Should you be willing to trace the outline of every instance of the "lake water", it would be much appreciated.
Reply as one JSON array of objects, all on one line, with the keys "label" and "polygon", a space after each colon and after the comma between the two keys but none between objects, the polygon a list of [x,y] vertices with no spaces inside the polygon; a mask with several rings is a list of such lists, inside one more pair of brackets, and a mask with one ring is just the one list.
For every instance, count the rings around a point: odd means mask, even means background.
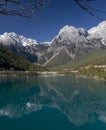
[{"label": "lake water", "polygon": [[106,130],[106,82],[104,81],[97,81],[90,79],[85,79],[70,77],[66,76],[68,77],[32,77],[10,78],[6,78],[0,79],[0,130]]}]

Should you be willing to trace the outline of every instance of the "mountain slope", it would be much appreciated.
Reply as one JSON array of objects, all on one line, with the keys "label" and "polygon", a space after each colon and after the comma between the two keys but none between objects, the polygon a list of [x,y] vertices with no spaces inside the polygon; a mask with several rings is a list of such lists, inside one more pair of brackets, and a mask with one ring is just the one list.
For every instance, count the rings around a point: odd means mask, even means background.
[{"label": "mountain slope", "polygon": [[5,32],[3,35],[0,35],[0,42],[4,44],[5,45],[12,45],[10,44],[15,45],[16,44],[20,45],[20,47],[24,46],[37,45],[38,44],[36,40],[29,38],[27,38],[21,35],[19,35],[13,32],[9,33]]},{"label": "mountain slope", "polygon": [[1,45],[0,46],[0,69],[3,70],[7,70],[11,69],[18,70],[28,70],[30,65],[31,65],[31,63],[19,56],[5,48]]},{"label": "mountain slope", "polygon": [[54,55],[46,62],[45,63],[44,65],[48,67],[55,66],[59,65],[64,64],[72,59],[72,57],[68,54],[68,50],[63,47],[62,46],[61,50]]},{"label": "mountain slope", "polygon": [[13,32],[11,33],[5,33],[2,35],[0,35],[0,43],[4,46],[8,48],[14,52],[22,56],[23,57],[24,57],[28,60],[32,62],[36,62],[37,61],[37,57],[35,52],[34,54],[34,50],[36,53],[36,49],[37,41],[30,38],[27,38],[23,36],[17,34]]},{"label": "mountain slope", "polygon": [[102,21],[104,22],[101,22],[98,26],[94,27],[89,30],[88,29],[88,33],[92,35],[93,37],[97,37],[101,38],[102,43],[106,46],[106,21]]},{"label": "mountain slope", "polygon": [[78,59],[77,59],[71,63],[71,66],[74,66],[72,67],[77,66],[75,67],[84,66],[89,64],[96,65],[106,65],[106,50],[104,49],[102,50],[97,50],[85,55],[86,56],[83,56]]},{"label": "mountain slope", "polygon": [[17,54],[13,52],[1,45],[0,46],[0,70],[9,70],[24,71],[44,71],[47,69],[39,65],[35,65],[28,61],[24,58]]},{"label": "mountain slope", "polygon": [[102,50],[98,50],[92,51],[92,52],[85,55],[79,57],[75,59],[74,60],[67,63],[63,65],[51,68],[51,69],[55,70],[70,69],[72,68],[77,69],[80,67],[83,67],[89,65],[106,65],[106,49],[100,49]]},{"label": "mountain slope", "polygon": [[[47,66],[51,67],[64,64],[68,62],[78,58],[80,56],[86,55],[88,53],[93,52],[91,51],[100,49],[105,48],[104,44],[102,42],[101,38],[99,37],[92,36],[92,35],[88,33],[85,29],[81,28],[77,28],[70,26],[64,26],[59,32],[57,36],[53,39],[51,44],[49,48],[46,51],[46,53],[44,53],[43,58],[43,60],[45,56],[47,58],[44,61],[44,65]],[[49,54],[49,59],[48,57]],[[61,52],[62,50],[62,54]]]}]

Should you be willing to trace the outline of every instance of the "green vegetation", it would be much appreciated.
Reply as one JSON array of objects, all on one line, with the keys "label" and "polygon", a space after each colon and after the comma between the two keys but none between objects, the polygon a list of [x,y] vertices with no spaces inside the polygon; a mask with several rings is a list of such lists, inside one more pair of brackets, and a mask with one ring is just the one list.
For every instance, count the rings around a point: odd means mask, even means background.
[{"label": "green vegetation", "polygon": [[[77,75],[83,75],[89,77],[95,77],[102,78],[106,80],[106,51],[105,49],[101,49],[101,50],[92,51],[92,52],[85,55],[77,58],[66,64],[59,66],[58,65],[58,63],[65,62],[63,63],[67,62],[65,60],[69,60],[66,58],[66,53],[62,53],[62,52],[56,57],[54,57],[54,59],[52,61],[56,61],[52,63],[52,62],[49,63],[50,66],[53,65],[58,67],[50,68],[48,69],[51,71],[58,71],[58,73],[68,75],[72,74]],[[12,72],[19,71],[20,71],[20,75],[23,74],[23,70],[24,71],[28,71],[33,74],[37,71],[46,71],[47,69],[39,65],[37,65],[33,64],[25,59],[26,58],[21,57],[15,53],[6,48],[1,45],[0,46],[0,69],[1,71],[5,70],[4,71],[1,75],[4,73],[4,75],[5,75],[9,74],[11,71],[11,75],[16,75]],[[64,55],[64,60],[63,62],[61,56],[63,57]],[[57,64],[54,63],[58,62],[57,63]],[[59,62],[57,61],[60,60]],[[26,72],[24,73],[25,74],[26,74]],[[6,74],[5,73],[6,70]],[[70,57],[69,59],[70,60]]]},{"label": "green vegetation", "polygon": [[78,74],[81,75],[85,75],[89,77],[95,77],[102,78],[106,80],[106,67],[99,66],[97,67],[93,65],[87,65],[89,66],[81,67],[80,66],[79,70]]},{"label": "green vegetation", "polygon": [[46,69],[41,66],[37,65],[35,65],[26,60],[25,58],[21,57],[13,52],[12,52],[8,49],[4,47],[1,45],[0,46],[0,70],[4,70],[17,71],[42,71]]},{"label": "green vegetation", "polygon": [[79,57],[72,61],[66,64],[60,66],[49,68],[50,70],[55,71],[60,71],[60,73],[69,74],[83,75],[89,77],[95,77],[102,78],[106,80],[106,67],[103,67],[103,65],[106,66],[106,49],[102,49],[100,50],[92,51],[92,52],[83,56]]},{"label": "green vegetation", "polygon": [[101,49],[103,50],[97,50],[85,55],[86,56],[82,56],[77,59],[74,59],[76,60],[72,62],[71,65],[73,68],[79,68],[81,66],[85,66],[89,64],[96,65],[106,65],[106,49]]},{"label": "green vegetation", "polygon": [[57,70],[57,71],[65,69],[73,69],[71,68],[76,69],[77,69],[82,66],[86,66],[90,64],[95,65],[106,65],[106,49],[102,49],[100,50],[92,51],[91,53],[87,53],[87,54],[76,58],[76,59],[69,62],[63,65],[50,68],[48,69],[53,70]]}]

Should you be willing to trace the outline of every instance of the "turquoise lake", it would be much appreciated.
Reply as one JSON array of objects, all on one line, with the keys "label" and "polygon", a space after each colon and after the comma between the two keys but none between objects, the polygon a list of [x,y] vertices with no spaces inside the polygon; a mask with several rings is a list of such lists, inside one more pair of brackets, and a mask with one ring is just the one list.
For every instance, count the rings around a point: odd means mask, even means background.
[{"label": "turquoise lake", "polygon": [[104,81],[98,81],[90,79],[86,79],[78,78],[68,76],[64,76],[62,77],[33,77],[1,78],[0,81],[0,130],[106,130],[106,82]]}]

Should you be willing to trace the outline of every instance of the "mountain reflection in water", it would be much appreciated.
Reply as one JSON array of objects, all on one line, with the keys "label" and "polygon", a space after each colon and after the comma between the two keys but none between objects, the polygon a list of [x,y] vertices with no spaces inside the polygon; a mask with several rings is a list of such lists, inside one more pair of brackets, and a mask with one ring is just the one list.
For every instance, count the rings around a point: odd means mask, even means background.
[{"label": "mountain reflection in water", "polygon": [[45,107],[53,108],[57,109],[67,117],[70,121],[72,123],[76,125],[83,125],[90,122],[102,121],[102,122],[106,123],[106,82],[104,81],[96,81],[89,79],[85,79],[70,77],[66,76],[68,77],[32,77],[14,78],[10,78],[0,79],[0,116],[7,116],[11,118],[20,118],[26,114],[28,115],[32,112],[38,112],[36,111],[41,110]]}]

